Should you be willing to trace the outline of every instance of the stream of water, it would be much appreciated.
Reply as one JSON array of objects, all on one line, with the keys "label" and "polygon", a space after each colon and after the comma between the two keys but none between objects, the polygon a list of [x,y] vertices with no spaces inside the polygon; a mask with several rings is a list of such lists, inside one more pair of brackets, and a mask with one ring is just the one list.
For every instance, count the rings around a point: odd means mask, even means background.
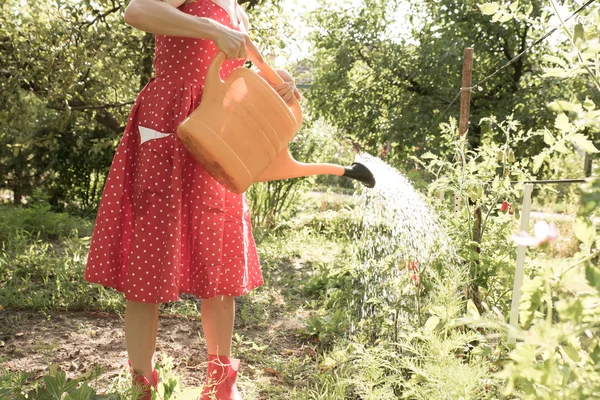
[{"label": "stream of water", "polygon": [[421,274],[435,261],[442,257],[449,262],[455,262],[456,256],[451,241],[444,231],[437,215],[423,194],[416,190],[409,180],[403,174],[380,159],[366,154],[358,154],[356,161],[366,165],[375,176],[376,186],[372,189],[365,188],[358,191],[355,198],[357,211],[360,215],[361,225],[361,232],[356,232],[356,256],[361,282],[365,290],[362,311],[365,317],[374,308],[367,305],[373,301],[389,303],[393,308],[410,290],[405,289],[418,284]]}]

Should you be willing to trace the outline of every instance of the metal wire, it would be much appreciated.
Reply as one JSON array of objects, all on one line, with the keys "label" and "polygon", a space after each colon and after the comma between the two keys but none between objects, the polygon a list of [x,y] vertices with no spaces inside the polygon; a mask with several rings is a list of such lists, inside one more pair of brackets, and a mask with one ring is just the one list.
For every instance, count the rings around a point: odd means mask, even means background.
[{"label": "metal wire", "polygon": [[[470,87],[466,88],[461,88],[454,98],[441,114],[439,114],[428,129],[431,130],[434,126],[456,101],[465,90],[471,91],[475,88],[479,87],[505,69],[518,59],[528,52],[559,29],[555,27],[548,32],[510,60],[491,74]],[[591,4],[597,1],[595,0],[589,0],[566,19],[565,22],[567,22]]]}]

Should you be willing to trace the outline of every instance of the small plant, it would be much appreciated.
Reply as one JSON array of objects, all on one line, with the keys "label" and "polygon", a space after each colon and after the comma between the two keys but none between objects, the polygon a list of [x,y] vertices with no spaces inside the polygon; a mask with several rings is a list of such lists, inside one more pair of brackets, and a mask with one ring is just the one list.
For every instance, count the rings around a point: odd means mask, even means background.
[{"label": "small plant", "polygon": [[[100,374],[99,370],[91,371],[76,379],[68,380],[64,371],[60,371],[54,366],[50,366],[48,375],[43,376],[41,380],[35,380],[32,382],[29,375],[25,373],[15,374],[4,372],[0,372],[0,397],[4,399],[19,400],[26,400],[30,399],[39,400],[88,400],[93,399],[96,394],[95,390],[89,386],[89,382],[96,378]],[[123,398],[114,396],[113,399],[117,400]]]}]

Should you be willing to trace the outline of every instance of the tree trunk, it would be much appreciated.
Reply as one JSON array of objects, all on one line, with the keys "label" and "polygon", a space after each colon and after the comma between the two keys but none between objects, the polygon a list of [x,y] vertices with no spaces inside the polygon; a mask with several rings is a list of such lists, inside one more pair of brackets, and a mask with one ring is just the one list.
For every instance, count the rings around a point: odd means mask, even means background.
[{"label": "tree trunk", "polygon": [[13,192],[13,204],[17,206],[21,204],[23,196],[23,186],[24,188],[23,179],[24,171],[23,164],[24,160],[22,154],[23,153],[19,153],[15,159],[14,174],[14,178],[12,190]]}]

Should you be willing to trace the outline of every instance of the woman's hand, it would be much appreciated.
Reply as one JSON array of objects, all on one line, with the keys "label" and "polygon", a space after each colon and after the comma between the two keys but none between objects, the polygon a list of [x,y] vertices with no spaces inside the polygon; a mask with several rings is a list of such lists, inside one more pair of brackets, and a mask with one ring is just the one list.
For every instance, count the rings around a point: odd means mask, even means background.
[{"label": "woman's hand", "polygon": [[277,85],[272,85],[273,87],[287,104],[292,104],[295,97],[298,101],[301,97],[301,96],[297,89],[294,81],[292,76],[287,71],[283,70],[277,70],[278,75],[284,80],[284,83]]},{"label": "woman's hand", "polygon": [[231,29],[218,23],[218,29],[214,36],[213,40],[218,48],[226,54],[228,60],[239,59],[247,59],[248,57],[263,62],[263,59],[259,51],[246,33]]}]

